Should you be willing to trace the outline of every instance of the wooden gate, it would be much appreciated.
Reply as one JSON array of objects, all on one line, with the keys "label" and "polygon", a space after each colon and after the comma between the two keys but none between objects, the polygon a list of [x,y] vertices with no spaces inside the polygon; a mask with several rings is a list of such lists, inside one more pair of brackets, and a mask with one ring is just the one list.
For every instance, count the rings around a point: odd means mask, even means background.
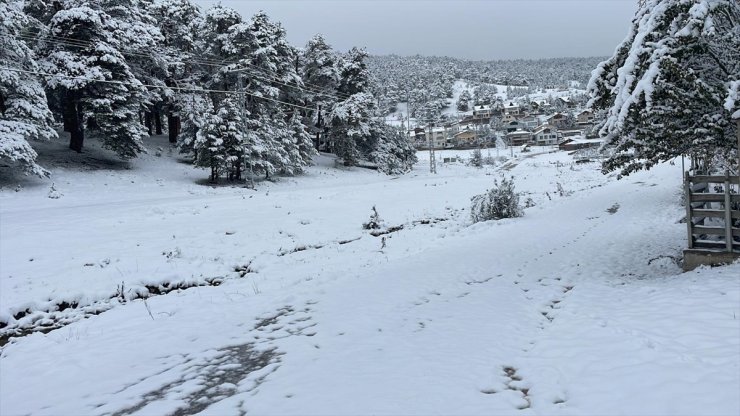
[{"label": "wooden gate", "polygon": [[685,178],[685,185],[688,237],[688,244],[689,250],[698,251],[733,253],[740,253],[740,176],[732,176],[728,174],[723,176],[691,175],[687,172]]}]

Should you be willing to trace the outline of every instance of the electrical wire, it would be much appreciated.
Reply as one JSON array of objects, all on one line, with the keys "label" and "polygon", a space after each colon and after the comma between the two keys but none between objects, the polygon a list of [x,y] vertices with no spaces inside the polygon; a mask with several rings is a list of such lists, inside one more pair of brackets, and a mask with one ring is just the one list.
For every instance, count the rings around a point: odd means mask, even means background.
[{"label": "electrical wire", "polygon": [[73,76],[57,74],[53,74],[39,71],[31,71],[14,68],[4,67],[0,67],[0,70],[4,70],[35,75],[54,77],[59,77],[69,79],[75,79],[128,86],[141,86],[151,88],[157,88],[198,93],[220,93],[244,95],[251,96],[256,98],[274,102],[291,107],[313,111],[313,108],[287,102],[243,91],[234,91],[211,89],[201,89],[181,87],[169,87],[165,86],[139,83],[139,84],[128,83],[123,81],[103,80],[79,76]]},{"label": "electrical wire", "polygon": [[[339,93],[327,93],[322,91],[323,88],[304,82],[303,86],[299,85],[293,85],[285,83],[281,80],[274,76],[266,73],[264,69],[258,67],[252,64],[230,60],[225,60],[221,61],[204,58],[191,58],[185,61],[213,67],[221,67],[226,63],[236,63],[249,66],[262,73],[261,75],[253,72],[247,72],[252,76],[293,88],[313,94],[320,95],[340,100],[346,100],[350,95]],[[26,40],[41,41],[75,47],[86,47],[94,45],[93,42],[80,40],[72,38],[56,35],[51,35],[55,42],[52,42],[47,38],[40,35],[27,35],[21,34],[16,36]],[[150,54],[139,53],[130,51],[120,52],[124,55],[152,58]],[[34,22],[38,28],[48,31],[49,29],[39,22]],[[246,67],[243,72],[247,71]]]}]

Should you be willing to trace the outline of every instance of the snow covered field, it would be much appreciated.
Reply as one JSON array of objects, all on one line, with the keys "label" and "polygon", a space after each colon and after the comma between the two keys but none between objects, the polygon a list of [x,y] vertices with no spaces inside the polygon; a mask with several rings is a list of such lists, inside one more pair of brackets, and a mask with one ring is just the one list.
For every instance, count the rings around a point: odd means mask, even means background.
[{"label": "snow covered field", "polygon": [[[325,156],[304,176],[259,183],[255,191],[239,186],[207,186],[205,173],[178,161],[160,137],[151,144],[152,153],[128,164],[114,162],[95,149],[60,160],[40,160],[54,172],[54,184],[33,179],[1,178],[0,218],[0,333],[7,335],[34,326],[69,324],[58,329],[12,339],[0,352],[0,414],[330,414],[740,414],[740,264],[685,273],[675,263],[686,243],[680,203],[680,166],[663,165],[619,181],[601,174],[597,163],[575,164],[569,155],[537,148],[498,166],[476,169],[460,163],[440,164],[437,175],[430,175],[425,152],[412,174],[391,178],[366,169],[340,170]],[[471,196],[484,192],[501,172],[515,177],[517,189],[534,204],[522,218],[470,225],[468,208]],[[389,233],[376,236],[362,229],[375,205]],[[464,156],[465,151],[443,151],[437,157]],[[144,299],[178,286],[194,287]]]}]

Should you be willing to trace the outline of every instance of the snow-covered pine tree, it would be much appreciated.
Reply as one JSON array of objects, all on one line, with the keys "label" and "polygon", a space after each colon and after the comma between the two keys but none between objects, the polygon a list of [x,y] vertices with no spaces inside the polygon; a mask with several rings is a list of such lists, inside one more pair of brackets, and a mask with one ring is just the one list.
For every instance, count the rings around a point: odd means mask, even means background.
[{"label": "snow-covered pine tree", "polygon": [[375,99],[370,93],[356,93],[345,100],[334,105],[329,116],[329,137],[332,144],[333,151],[343,162],[345,166],[355,166],[362,157],[359,146],[364,142],[371,140],[370,120],[375,106]]},{"label": "snow-covered pine tree", "polygon": [[[55,13],[42,40],[44,56],[40,63],[44,71],[51,74],[46,85],[63,105],[59,110],[63,115],[65,130],[71,132],[70,148],[79,152],[83,146],[85,124],[92,125],[103,141],[103,146],[114,151],[122,158],[131,158],[145,151],[142,141],[145,133],[138,121],[138,113],[145,91],[141,83],[135,78],[122,54],[112,46],[113,41],[104,24],[111,18],[100,10],[93,8],[96,4],[90,1],[79,1],[84,5],[61,10]],[[59,39],[74,39],[76,44],[58,42]]]},{"label": "snow-covered pine tree", "polygon": [[318,153],[312,142],[311,136],[296,112],[289,121],[289,127],[291,134],[295,141],[299,157],[294,164],[296,173],[301,172],[304,168],[313,164],[313,157],[317,155]]},{"label": "snow-covered pine tree", "polygon": [[368,160],[377,165],[379,170],[384,173],[390,175],[394,175],[403,174],[409,172],[418,160],[416,150],[411,144],[402,128],[395,127],[387,124],[381,119],[373,118],[371,122],[371,146],[364,151],[367,155]]},{"label": "snow-covered pine tree", "polygon": [[[151,14],[155,19],[163,39],[160,49],[161,55],[160,59],[165,61],[166,67],[166,76],[163,82],[170,87],[183,88],[194,88],[198,83],[200,76],[209,72],[194,62],[197,52],[196,47],[198,36],[198,28],[202,23],[203,17],[198,7],[190,0],[157,0],[150,8]],[[181,132],[184,127],[183,118],[187,118],[188,104],[185,95],[180,91],[176,90],[172,96],[167,96],[163,108],[167,115],[167,119],[169,139],[170,143],[176,143]]]},{"label": "snow-covered pine tree", "polygon": [[183,103],[183,111],[184,119],[182,123],[182,130],[178,138],[178,146],[181,153],[197,157],[195,145],[198,132],[205,123],[208,115],[212,114],[214,110],[212,104],[210,97],[205,93],[190,92],[181,96]]},{"label": "snow-covered pine tree", "polygon": [[14,167],[20,168],[24,173],[45,176],[49,173],[35,162],[37,155],[27,140],[47,140],[57,137],[53,127],[53,117],[47,105],[46,95],[39,81],[32,73],[38,70],[33,53],[24,42],[17,37],[28,23],[28,18],[22,11],[23,2],[18,0],[0,2],[0,67],[0,160]]},{"label": "snow-covered pine tree", "polygon": [[157,22],[148,8],[151,5],[143,0],[97,0],[102,10],[109,17],[104,23],[106,31],[110,34],[110,44],[126,57],[126,62],[134,76],[140,81],[147,86],[141,100],[146,112],[146,120],[149,133],[163,134],[163,127],[162,118],[165,102],[170,101],[174,94],[165,81],[168,77],[168,57],[163,55],[162,45],[165,39],[157,26]]},{"label": "snow-covered pine tree", "polygon": [[302,55],[303,66],[301,74],[304,82],[308,86],[308,105],[316,109],[304,123],[311,126],[310,130],[316,135],[315,145],[318,149],[320,135],[325,133],[326,116],[337,99],[333,97],[337,92],[339,85],[340,77],[338,65],[338,56],[326,42],[322,35],[316,34],[307,44]]},{"label": "snow-covered pine tree", "polygon": [[[254,70],[245,65],[236,61],[246,59],[256,46],[256,40],[249,30],[249,26],[236,11],[219,4],[207,10],[200,28],[201,35],[197,42],[198,50],[212,62],[222,62],[222,66],[214,65],[207,69],[207,74],[204,78],[210,88],[227,91],[235,91],[240,88],[239,81],[248,82],[245,73]],[[210,93],[215,105],[228,94],[222,93]]]},{"label": "snow-covered pine tree", "polygon": [[197,166],[211,169],[211,181],[217,181],[222,174],[226,174],[227,180],[241,180],[245,171],[248,169],[251,152],[255,150],[251,146],[256,135],[248,130],[243,110],[239,108],[239,101],[234,97],[228,96],[220,102],[216,113],[206,116],[196,136],[194,146],[197,156],[195,162]]},{"label": "snow-covered pine tree", "polygon": [[456,106],[458,111],[462,111],[464,112],[469,110],[470,108],[471,95],[467,89],[465,89],[460,95],[458,99],[457,104]]},{"label": "snow-covered pine tree", "polygon": [[735,0],[646,0],[633,19],[630,32],[611,58],[601,63],[594,72],[588,87],[591,95],[589,107],[606,111],[606,116],[600,127],[600,134],[615,149],[615,153],[602,165],[605,172],[619,170],[622,177],[641,169],[648,169],[658,163],[682,155],[691,155],[702,162],[701,171],[711,171],[710,161],[717,159],[733,160],[732,154],[735,146],[735,123],[731,121],[731,112],[724,107],[731,83],[740,77],[740,6]]},{"label": "snow-covered pine tree", "polygon": [[340,75],[340,83],[337,91],[344,96],[350,96],[354,94],[366,92],[369,86],[369,74],[365,60],[368,56],[367,52],[363,49],[353,47],[339,63]]},{"label": "snow-covered pine tree", "polygon": [[194,165],[204,168],[210,169],[210,182],[217,182],[221,175],[226,165],[226,156],[224,150],[220,127],[223,122],[217,114],[210,113],[203,116],[202,124],[198,130],[193,145],[196,157],[194,161]]},{"label": "snow-covered pine tree", "polygon": [[292,145],[284,140],[292,135],[287,123],[289,109],[292,104],[302,104],[304,101],[301,77],[297,73],[296,62],[298,55],[296,49],[289,45],[286,39],[285,31],[279,23],[270,20],[264,12],[258,12],[249,21],[232,25],[223,38],[221,50],[232,62],[222,68],[214,79],[241,86],[246,94],[244,105],[248,114],[247,127],[257,135],[256,147],[251,159],[252,171],[257,174],[263,174],[267,177],[275,172],[294,172],[303,165],[292,165],[293,160],[288,153],[294,150]]}]

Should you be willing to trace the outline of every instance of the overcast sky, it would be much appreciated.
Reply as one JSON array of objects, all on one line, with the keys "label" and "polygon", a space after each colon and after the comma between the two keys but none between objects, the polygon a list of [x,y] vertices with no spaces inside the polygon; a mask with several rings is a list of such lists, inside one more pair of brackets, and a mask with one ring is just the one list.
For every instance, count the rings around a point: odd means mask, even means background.
[{"label": "overcast sky", "polygon": [[[637,0],[220,0],[223,5],[235,8],[247,19],[258,10],[263,10],[273,19],[281,22],[287,31],[288,41],[302,47],[310,37],[320,32],[335,49],[347,50],[353,46],[365,47],[371,54],[426,55],[452,56],[461,58],[489,60],[493,59],[601,56],[610,55],[627,34],[631,19],[637,8]],[[205,8],[217,4],[218,0],[193,0]]]}]

